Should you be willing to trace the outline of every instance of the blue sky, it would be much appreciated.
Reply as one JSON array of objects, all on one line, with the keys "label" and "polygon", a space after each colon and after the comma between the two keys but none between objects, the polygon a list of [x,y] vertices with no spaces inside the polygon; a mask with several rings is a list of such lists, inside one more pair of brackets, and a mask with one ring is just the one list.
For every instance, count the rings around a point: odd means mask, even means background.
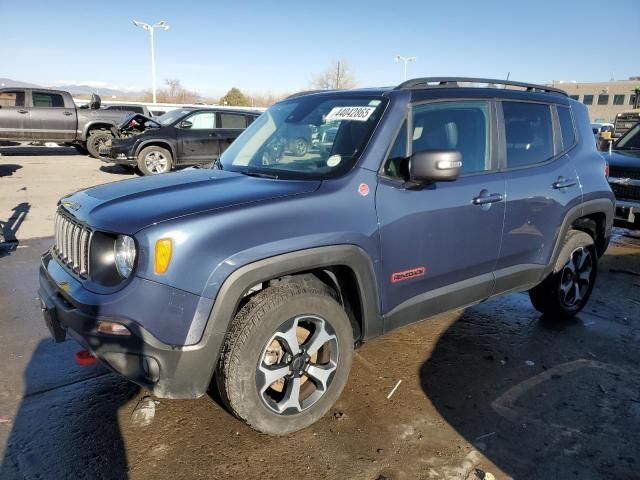
[{"label": "blue sky", "polygon": [[[389,1],[225,1],[155,0],[92,2],[29,1],[21,4],[0,0],[0,59],[0,76],[45,85],[92,82],[111,87],[144,89],[151,88],[148,33],[132,25],[133,18],[150,23],[166,19],[171,30],[156,32],[156,55],[158,84],[165,78],[178,78],[187,87],[211,95],[219,95],[233,86],[249,91],[282,93],[308,88],[313,74],[321,72],[332,59],[347,58],[361,86],[394,85],[402,80],[402,66],[392,59],[397,54],[418,56],[417,61],[409,66],[409,76],[461,75],[504,78],[511,71],[511,79],[534,82],[557,80],[599,81],[640,75],[640,58],[637,39],[640,0],[539,0],[535,2],[486,0],[431,1],[427,0]],[[20,16],[7,14],[13,9],[20,9]],[[622,31],[627,31],[626,43],[620,40]]]}]

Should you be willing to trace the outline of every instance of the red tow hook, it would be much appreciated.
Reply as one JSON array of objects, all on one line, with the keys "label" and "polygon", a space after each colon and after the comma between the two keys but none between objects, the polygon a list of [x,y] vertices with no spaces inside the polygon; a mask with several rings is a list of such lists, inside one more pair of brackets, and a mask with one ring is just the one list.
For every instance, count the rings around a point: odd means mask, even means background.
[{"label": "red tow hook", "polygon": [[97,363],[97,358],[90,352],[86,350],[82,350],[75,353],[75,360],[78,365],[83,366],[88,366],[93,365]]}]

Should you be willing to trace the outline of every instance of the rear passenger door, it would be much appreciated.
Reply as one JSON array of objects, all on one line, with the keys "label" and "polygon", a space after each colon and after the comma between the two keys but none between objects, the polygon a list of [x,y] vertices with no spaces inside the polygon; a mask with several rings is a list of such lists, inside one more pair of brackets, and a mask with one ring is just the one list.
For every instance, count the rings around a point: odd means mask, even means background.
[{"label": "rear passenger door", "polygon": [[[493,270],[499,255],[505,207],[504,199],[505,187],[503,176],[498,170],[498,158],[494,147],[496,139],[494,102],[486,100],[459,100],[415,105],[411,114],[401,129],[384,165],[376,192],[376,208],[379,219],[383,276],[382,281],[386,287],[381,289],[386,330],[450,309],[476,302],[490,296],[493,290]],[[413,152],[436,149],[454,149],[462,154],[462,174],[454,182],[434,182],[419,189],[408,186],[408,159]]]},{"label": "rear passenger door", "polygon": [[73,141],[76,137],[76,114],[75,105],[66,105],[64,96],[60,93],[32,90],[31,92],[30,121],[33,140],[56,141],[60,142],[69,141]]},{"label": "rear passenger door", "polygon": [[505,100],[501,102],[503,165],[506,181],[506,213],[501,255],[496,268],[496,291],[500,292],[528,285],[537,281],[543,267],[548,264],[563,221],[569,209],[581,201],[581,192],[576,171],[568,152],[576,142],[571,117],[567,119],[565,110],[561,112],[563,119],[565,138],[564,142],[556,106],[551,104]]},{"label": "rear passenger door", "polygon": [[242,114],[234,113],[218,112],[218,124],[219,128],[216,131],[219,142],[219,154],[220,156],[248,125],[247,116]]},{"label": "rear passenger door", "polygon": [[0,138],[11,139],[31,139],[29,111],[25,107],[25,90],[14,89],[16,90],[6,90],[0,91]]}]

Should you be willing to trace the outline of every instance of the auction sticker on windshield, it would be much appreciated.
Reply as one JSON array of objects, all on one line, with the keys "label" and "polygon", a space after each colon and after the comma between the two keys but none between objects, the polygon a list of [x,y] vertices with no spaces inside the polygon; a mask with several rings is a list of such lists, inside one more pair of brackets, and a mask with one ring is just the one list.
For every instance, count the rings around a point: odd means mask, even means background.
[{"label": "auction sticker on windshield", "polygon": [[343,106],[341,107],[334,107],[327,115],[325,119],[326,123],[333,121],[344,120],[366,122],[376,109],[376,107],[368,106]]}]

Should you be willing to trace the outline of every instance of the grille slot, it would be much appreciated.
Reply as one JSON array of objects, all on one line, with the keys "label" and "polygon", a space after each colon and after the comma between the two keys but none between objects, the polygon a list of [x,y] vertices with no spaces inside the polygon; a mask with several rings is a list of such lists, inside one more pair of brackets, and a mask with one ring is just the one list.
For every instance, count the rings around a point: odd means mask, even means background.
[{"label": "grille slot", "polygon": [[59,211],[56,215],[54,222],[55,237],[53,250],[59,261],[72,269],[74,273],[83,278],[87,277],[89,273],[89,254],[92,235],[92,230]]}]

